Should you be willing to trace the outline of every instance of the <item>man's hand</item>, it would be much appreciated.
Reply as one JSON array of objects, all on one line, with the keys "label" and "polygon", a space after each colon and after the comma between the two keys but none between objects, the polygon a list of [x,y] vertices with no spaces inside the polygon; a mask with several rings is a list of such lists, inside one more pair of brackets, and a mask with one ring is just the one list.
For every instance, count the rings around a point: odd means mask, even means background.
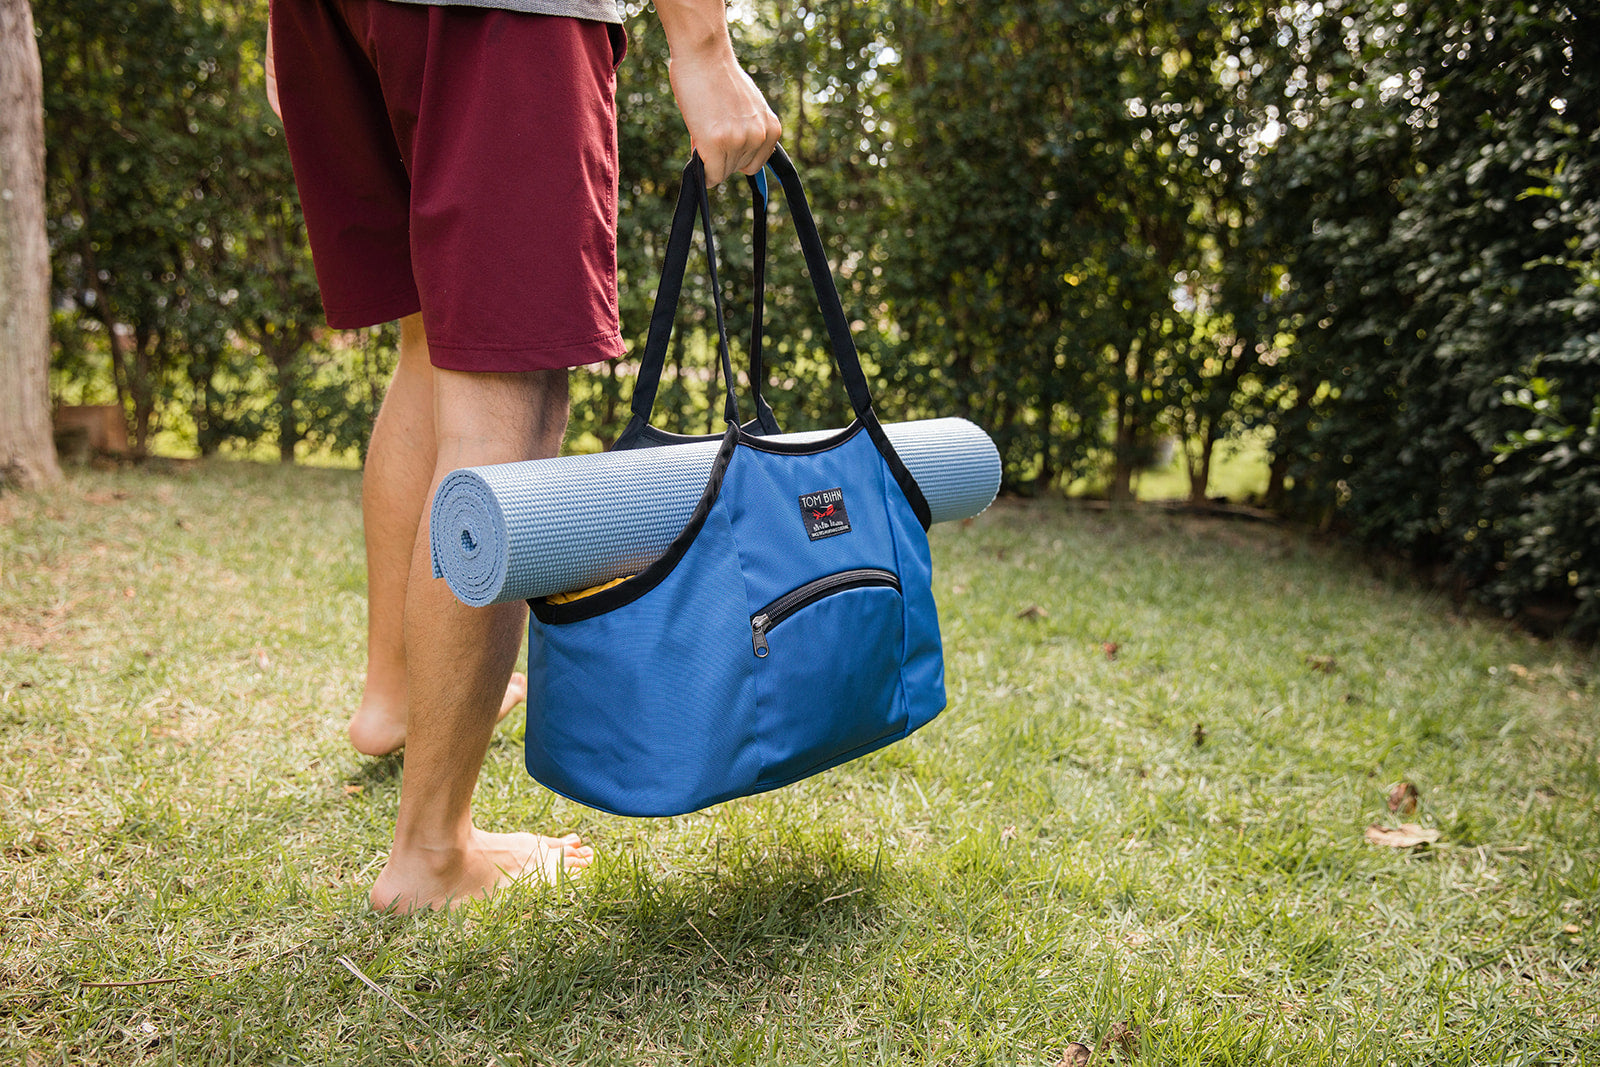
[{"label": "man's hand", "polygon": [[673,92],[690,135],[691,143],[705,164],[707,183],[713,186],[737,171],[754,176],[766,162],[781,134],[781,124],[754,83],[738,62],[728,36],[723,0],[657,0],[656,6],[671,52],[670,75]]}]

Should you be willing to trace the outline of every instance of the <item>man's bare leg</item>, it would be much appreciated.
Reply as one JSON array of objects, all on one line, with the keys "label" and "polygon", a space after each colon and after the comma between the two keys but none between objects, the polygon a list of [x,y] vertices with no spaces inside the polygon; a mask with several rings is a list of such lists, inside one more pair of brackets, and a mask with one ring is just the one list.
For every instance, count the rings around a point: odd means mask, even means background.
[{"label": "man's bare leg", "polygon": [[[402,319],[399,361],[375,424],[364,471],[362,500],[368,576],[368,623],[367,668],[361,703],[349,722],[348,733],[353,746],[365,755],[380,756],[399,750],[405,743],[407,718],[403,614],[410,569],[423,510],[428,506],[437,458],[432,368],[420,313]],[[514,672],[505,687],[499,714],[503,717],[526,696],[526,676]]]},{"label": "man's bare leg", "polygon": [[[427,511],[421,511],[404,602],[404,645],[409,716],[405,729],[404,774],[392,852],[370,893],[374,908],[408,911],[485,895],[501,884],[531,871],[550,879],[588,865],[594,853],[573,835],[559,839],[526,834],[488,834],[474,827],[470,802],[505,691],[505,681],[521,645],[527,607],[519,603],[471,609],[454,598],[444,581],[432,578]],[[555,455],[567,422],[566,371],[492,375],[435,370],[433,382],[437,452],[428,495],[448,471],[461,467]]]}]

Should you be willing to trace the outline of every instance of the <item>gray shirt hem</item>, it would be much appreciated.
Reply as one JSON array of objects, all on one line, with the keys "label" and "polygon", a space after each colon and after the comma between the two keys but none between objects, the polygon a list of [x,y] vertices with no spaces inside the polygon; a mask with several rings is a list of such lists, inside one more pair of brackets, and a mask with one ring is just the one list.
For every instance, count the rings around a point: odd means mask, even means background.
[{"label": "gray shirt hem", "polygon": [[623,23],[622,14],[618,3],[613,0],[395,0],[399,2],[501,9],[525,13],[567,17],[617,24]]}]

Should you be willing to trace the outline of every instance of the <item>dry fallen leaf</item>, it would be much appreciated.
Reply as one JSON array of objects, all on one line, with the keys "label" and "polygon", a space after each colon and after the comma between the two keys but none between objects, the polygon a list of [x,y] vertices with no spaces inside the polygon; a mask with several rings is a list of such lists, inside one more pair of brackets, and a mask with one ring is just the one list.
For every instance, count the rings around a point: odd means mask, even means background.
[{"label": "dry fallen leaf", "polygon": [[1438,841],[1441,836],[1440,831],[1411,823],[1405,823],[1395,828],[1387,828],[1375,823],[1369,826],[1365,832],[1366,840],[1376,845],[1395,848],[1408,848]]},{"label": "dry fallen leaf", "polygon": [[1008,825],[1001,830],[1000,839],[1002,842],[1014,840],[1018,837],[1017,828],[1013,825]]},{"label": "dry fallen leaf", "polygon": [[1119,643],[1110,641],[1102,643],[1102,649],[1107,660],[1115,660],[1120,649]]},{"label": "dry fallen leaf", "polygon": [[1309,655],[1304,658],[1307,666],[1314,671],[1331,674],[1337,670],[1337,661],[1335,657],[1324,655]]},{"label": "dry fallen leaf", "polygon": [[1056,1067],[1085,1067],[1090,1061],[1092,1053],[1086,1045],[1078,1042],[1070,1042],[1066,1048]]},{"label": "dry fallen leaf", "polygon": [[1525,679],[1529,677],[1530,673],[1529,669],[1522,664],[1513,663],[1508,666],[1508,671],[1515,676],[1519,678]]},{"label": "dry fallen leaf", "polygon": [[345,795],[354,795],[363,793],[364,786],[360,784],[347,784],[343,786]]},{"label": "dry fallen leaf", "polygon": [[1048,612],[1037,604],[1033,604],[1016,614],[1018,619],[1028,619],[1032,620],[1048,618]]},{"label": "dry fallen leaf", "polygon": [[1118,1022],[1113,1024],[1110,1034],[1100,1042],[1099,1048],[1103,1049],[1110,1043],[1116,1043],[1125,1056],[1131,1057],[1136,1053],[1141,1030],[1138,1025],[1127,1023]]},{"label": "dry fallen leaf", "polygon": [[1196,721],[1192,733],[1193,743],[1196,748],[1203,746],[1206,740],[1208,735],[1202,723]]},{"label": "dry fallen leaf", "polygon": [[1419,795],[1416,785],[1408,781],[1402,781],[1395,784],[1390,790],[1387,800],[1389,810],[1394,813],[1402,815],[1410,815],[1415,813],[1418,807]]},{"label": "dry fallen leaf", "polygon": [[1576,935],[1581,933],[1581,928],[1576,924],[1568,924],[1563,927],[1563,931],[1568,934]]}]

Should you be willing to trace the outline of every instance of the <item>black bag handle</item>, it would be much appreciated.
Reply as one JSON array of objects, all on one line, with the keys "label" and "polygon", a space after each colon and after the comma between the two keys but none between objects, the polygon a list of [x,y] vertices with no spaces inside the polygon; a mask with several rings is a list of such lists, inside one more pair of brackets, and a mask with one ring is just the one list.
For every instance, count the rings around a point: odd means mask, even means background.
[{"label": "black bag handle", "polygon": [[[717,276],[714,240],[710,226],[709,194],[704,181],[703,161],[694,153],[683,175],[645,349],[630,402],[634,417],[618,445],[647,429],[665,364],[665,357],[679,301],[697,214],[703,214],[714,302],[716,306],[725,383],[730,395],[733,388],[720,289]],[[763,377],[762,344],[769,193],[764,171],[748,178],[754,214],[753,239],[755,263],[755,288],[750,346],[750,380],[757,417],[750,429],[772,435],[780,432],[774,413],[761,392]],[[737,416],[736,400],[732,412]]]},{"label": "black bag handle", "polygon": [[[703,164],[696,153],[685,169],[648,336],[631,403],[635,421],[648,425],[662,372],[688,260],[696,212],[702,215],[719,336],[719,353],[729,388],[726,392],[725,417],[732,426],[739,423],[720,291]],[[862,420],[872,417],[870,392],[817,228],[797,172],[781,146],[776,146],[767,165],[783,187],[834,355],[854,411]],[[752,343],[752,385],[759,417],[766,400],[760,397],[760,327],[764,296],[766,240],[765,197],[757,208],[757,292]]]},{"label": "black bag handle", "polygon": [[764,396],[763,388],[765,381],[762,355],[764,321],[765,281],[768,238],[768,218],[769,190],[766,178],[766,166],[747,179],[751,190],[754,222],[752,238],[754,269],[754,287],[749,354],[749,384],[756,410],[756,422],[764,434],[776,434],[780,432],[776,417]]}]

